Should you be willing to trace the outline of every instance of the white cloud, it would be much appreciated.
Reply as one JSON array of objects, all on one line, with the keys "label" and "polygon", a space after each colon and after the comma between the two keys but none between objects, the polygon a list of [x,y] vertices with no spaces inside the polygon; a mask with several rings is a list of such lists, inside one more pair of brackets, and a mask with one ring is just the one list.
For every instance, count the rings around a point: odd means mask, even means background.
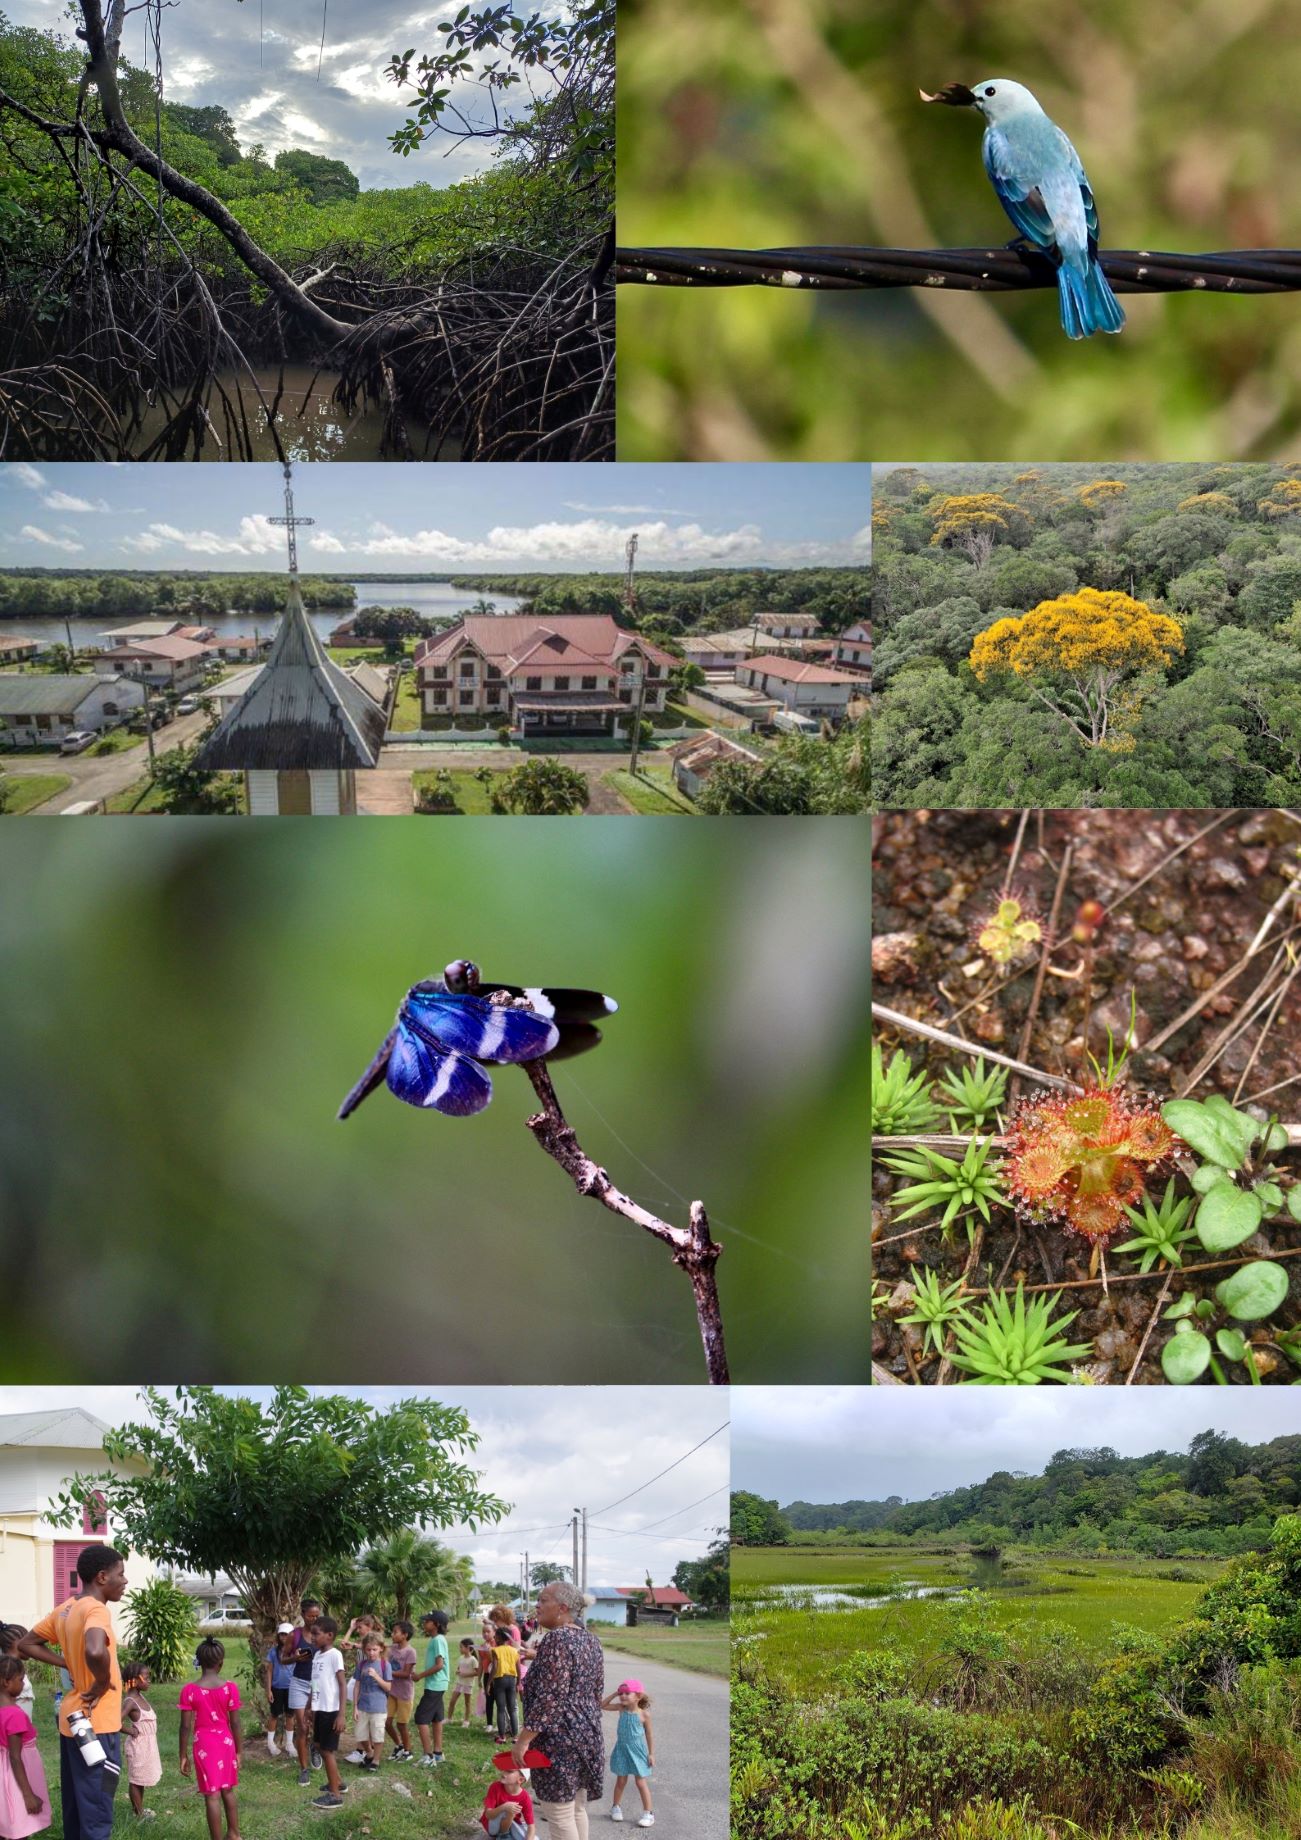
[{"label": "white cloud", "polygon": [[153,553],[164,547],[163,539],[149,530],[136,536],[127,537],[121,540],[120,547],[127,550],[145,553]]},{"label": "white cloud", "polygon": [[624,524],[594,517],[566,521],[548,520],[525,527],[496,526],[482,538],[466,539],[435,527],[404,533],[374,522],[365,537],[347,542],[330,533],[318,533],[308,545],[317,552],[457,567],[482,565],[598,569],[620,568],[627,540],[635,531],[639,538],[639,557],[644,566],[683,567],[718,564],[834,562],[856,560],[856,538],[838,543],[768,541],[758,525],[743,524],[731,529],[709,530],[696,521],[673,527],[660,514],[655,520]]},{"label": "white cloud", "polygon": [[58,537],[34,525],[29,524],[23,526],[20,533],[23,537],[46,546],[70,553],[81,551],[84,546],[80,543],[67,538]]},{"label": "white cloud", "polygon": [[108,512],[110,508],[107,502],[103,499],[92,501],[56,489],[43,496],[42,503],[46,508],[59,511],[88,513],[93,512]]},{"label": "white cloud", "polygon": [[6,475],[20,485],[33,490],[41,489],[45,483],[45,476],[34,466],[27,463],[12,463],[6,469]]}]

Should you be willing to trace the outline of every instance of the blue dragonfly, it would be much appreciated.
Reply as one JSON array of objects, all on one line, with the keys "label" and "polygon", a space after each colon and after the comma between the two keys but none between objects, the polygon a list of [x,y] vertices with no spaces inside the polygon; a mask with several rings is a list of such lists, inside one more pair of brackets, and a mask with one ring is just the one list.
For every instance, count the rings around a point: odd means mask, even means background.
[{"label": "blue dragonfly", "polygon": [[[406,992],[393,1026],[364,1074],[344,1100],[337,1117],[343,1121],[382,1083],[407,1104],[458,1117],[483,1111],[492,1097],[491,1079],[479,1063],[506,1064],[567,1057],[595,1047],[602,1038],[595,1021],[618,1010],[615,1001],[592,990],[517,986],[484,980],[474,962],[460,958],[447,965],[442,978],[420,981]],[[510,998],[525,998],[530,1008],[509,1007]]]}]

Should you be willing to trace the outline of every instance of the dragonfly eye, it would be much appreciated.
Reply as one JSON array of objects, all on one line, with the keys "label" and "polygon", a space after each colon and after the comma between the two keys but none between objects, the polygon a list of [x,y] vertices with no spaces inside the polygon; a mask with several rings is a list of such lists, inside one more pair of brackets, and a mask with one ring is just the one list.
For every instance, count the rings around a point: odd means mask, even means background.
[{"label": "dragonfly eye", "polygon": [[480,976],[479,967],[471,961],[460,959],[450,962],[445,968],[443,981],[449,990],[461,992],[474,992],[478,987]]}]

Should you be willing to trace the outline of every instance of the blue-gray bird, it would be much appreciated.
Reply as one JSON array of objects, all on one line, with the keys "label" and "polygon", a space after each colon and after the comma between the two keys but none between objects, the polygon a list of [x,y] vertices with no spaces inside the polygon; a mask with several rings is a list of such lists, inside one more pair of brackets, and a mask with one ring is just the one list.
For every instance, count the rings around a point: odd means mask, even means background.
[{"label": "blue-gray bird", "polygon": [[1005,210],[1021,237],[1055,259],[1062,324],[1070,338],[1084,338],[1096,331],[1119,332],[1126,318],[1097,261],[1098,219],[1093,195],[1076,150],[1064,132],[1050,119],[1029,89],[1009,79],[992,79],[970,88],[952,83],[934,95],[920,91],[924,101],[977,109],[987,123],[981,150],[985,169]]}]

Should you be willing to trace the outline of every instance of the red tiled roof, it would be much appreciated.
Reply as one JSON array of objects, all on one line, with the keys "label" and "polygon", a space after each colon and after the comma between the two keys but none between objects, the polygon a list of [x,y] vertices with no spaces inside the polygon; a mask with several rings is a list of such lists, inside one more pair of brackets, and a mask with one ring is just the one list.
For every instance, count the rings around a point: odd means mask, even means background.
[{"label": "red tiled roof", "polygon": [[787,658],[766,655],[744,661],[737,669],[757,672],[785,682],[821,684],[857,684],[859,680],[847,672],[806,663],[800,663]]},{"label": "red tiled roof", "polygon": [[630,1597],[640,1597],[648,1603],[663,1607],[682,1607],[690,1605],[694,1600],[673,1586],[649,1587],[643,1585],[638,1587],[617,1587],[620,1595]]},{"label": "red tiled roof", "polygon": [[569,657],[583,656],[608,668],[635,642],[650,660],[670,669],[678,660],[634,633],[619,628],[608,614],[584,615],[466,615],[458,624],[418,644],[415,654],[415,668],[450,659],[468,642],[491,662],[507,669],[518,668],[538,647],[548,646],[553,656],[563,663],[565,646],[572,648]]},{"label": "red tiled roof", "polygon": [[125,658],[162,658],[180,662],[203,657],[208,648],[193,641],[176,636],[168,636],[152,640],[134,642],[127,646],[113,647],[99,655],[112,659]]}]

